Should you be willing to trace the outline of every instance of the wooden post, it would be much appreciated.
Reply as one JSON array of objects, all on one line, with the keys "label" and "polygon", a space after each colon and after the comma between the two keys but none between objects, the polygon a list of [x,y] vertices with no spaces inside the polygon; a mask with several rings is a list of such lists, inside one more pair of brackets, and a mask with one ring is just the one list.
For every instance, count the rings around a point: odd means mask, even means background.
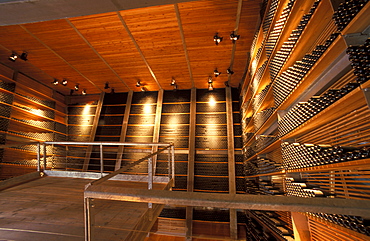
[{"label": "wooden post", "polygon": [[291,212],[292,224],[293,224],[294,240],[299,241],[311,240],[309,228],[309,224],[308,220],[306,216],[298,212]]}]

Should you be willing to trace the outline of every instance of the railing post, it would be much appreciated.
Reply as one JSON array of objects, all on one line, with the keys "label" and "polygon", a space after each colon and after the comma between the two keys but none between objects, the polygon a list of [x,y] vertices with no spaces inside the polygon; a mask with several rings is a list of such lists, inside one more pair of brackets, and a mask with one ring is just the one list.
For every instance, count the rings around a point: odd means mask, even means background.
[{"label": "railing post", "polygon": [[174,163],[175,155],[175,151],[173,143],[171,147],[172,161],[171,159],[172,165],[172,172],[173,186],[175,186],[175,161]]},{"label": "railing post", "polygon": [[103,146],[104,145],[100,144],[100,166],[101,178],[103,175],[104,170],[103,155]]},{"label": "railing post", "polygon": [[41,169],[41,165],[40,161],[41,163],[40,156],[40,144],[38,141],[37,146],[37,170],[39,173]]},{"label": "railing post", "polygon": [[[148,188],[149,190],[153,189],[153,160],[150,156],[150,158],[148,158]],[[148,208],[152,208],[152,203],[148,203]]]},{"label": "railing post", "polygon": [[172,176],[171,157],[171,148],[168,148],[168,176],[169,180],[170,180]]},{"label": "railing post", "polygon": [[43,153],[44,163],[43,164],[44,168],[43,166],[44,172],[46,170],[47,166],[47,158],[46,145],[47,144],[43,143]]},{"label": "railing post", "polygon": [[94,223],[93,206],[94,207],[92,198],[84,198],[84,209],[85,227],[85,241],[93,241],[94,239],[94,233],[93,229]]}]

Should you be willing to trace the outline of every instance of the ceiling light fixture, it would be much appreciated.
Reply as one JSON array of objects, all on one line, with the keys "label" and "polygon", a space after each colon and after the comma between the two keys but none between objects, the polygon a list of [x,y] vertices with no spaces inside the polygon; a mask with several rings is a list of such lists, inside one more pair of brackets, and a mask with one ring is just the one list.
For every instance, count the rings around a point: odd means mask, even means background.
[{"label": "ceiling light fixture", "polygon": [[214,84],[210,83],[208,85],[208,90],[211,91],[213,90],[213,85]]},{"label": "ceiling light fixture", "polygon": [[235,34],[234,30],[230,35],[230,40],[235,41],[237,41],[240,37],[240,35]]},{"label": "ceiling light fixture", "polygon": [[77,92],[79,89],[79,84],[76,84],[74,87],[74,88]]},{"label": "ceiling light fixture", "polygon": [[215,44],[218,45],[223,39],[223,37],[219,37],[217,32],[214,37]]},{"label": "ceiling light fixture", "polygon": [[227,74],[231,74],[230,75],[234,74],[234,73],[229,67],[227,70]]},{"label": "ceiling light fixture", "polygon": [[141,90],[142,92],[146,92],[147,91],[145,87],[142,87]]},{"label": "ceiling light fixture", "polygon": [[83,89],[82,91],[82,95],[86,95],[87,94],[86,89]]},{"label": "ceiling light fixture", "polygon": [[217,77],[222,73],[218,71],[217,68],[214,70],[214,76]]},{"label": "ceiling light fixture", "polygon": [[70,95],[73,95],[74,91],[74,89],[70,89]]},{"label": "ceiling light fixture", "polygon": [[52,83],[52,84],[57,85],[59,84],[59,80],[58,79],[54,79]]},{"label": "ceiling light fixture", "polygon": [[24,51],[23,52],[20,57],[20,59],[25,60],[23,61],[27,61],[28,60],[27,56],[28,58],[28,53]]},{"label": "ceiling light fixture", "polygon": [[9,59],[10,60],[13,62],[15,62],[17,60],[18,56],[14,51],[10,56]]},{"label": "ceiling light fixture", "polygon": [[172,78],[170,86],[171,85],[172,86],[176,85],[176,80],[173,78]]},{"label": "ceiling light fixture", "polygon": [[115,92],[114,88],[111,88],[111,92],[109,93],[114,94],[115,94]]},{"label": "ceiling light fixture", "polygon": [[178,88],[178,85],[174,84],[176,85],[173,85],[173,89],[175,92]]},{"label": "ceiling light fixture", "polygon": [[229,87],[229,81],[225,81],[224,84],[226,87]]},{"label": "ceiling light fixture", "polygon": [[212,77],[209,76],[208,79],[208,83],[213,83]]},{"label": "ceiling light fixture", "polygon": [[63,86],[66,86],[68,82],[67,79],[63,79],[61,83]]},{"label": "ceiling light fixture", "polygon": [[136,86],[136,87],[140,87],[142,85],[140,81],[137,81]]},{"label": "ceiling light fixture", "polygon": [[106,82],[104,88],[105,89],[109,89],[110,87],[109,86],[109,82]]}]

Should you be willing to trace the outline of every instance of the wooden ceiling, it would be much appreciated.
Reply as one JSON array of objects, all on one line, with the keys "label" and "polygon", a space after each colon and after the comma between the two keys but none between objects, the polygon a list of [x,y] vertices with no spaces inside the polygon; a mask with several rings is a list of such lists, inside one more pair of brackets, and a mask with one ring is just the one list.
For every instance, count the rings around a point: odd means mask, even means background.
[{"label": "wooden ceiling", "polygon": [[[208,77],[212,76],[214,88],[223,88],[225,81],[229,80],[230,86],[237,87],[244,75],[250,47],[259,17],[260,0],[202,0],[114,12],[33,23],[0,26],[0,62],[8,66],[15,68],[67,96],[76,83],[89,94],[97,94],[103,91],[110,92],[113,87],[115,92],[140,91],[140,87],[135,86],[139,80],[149,92],[161,89],[172,90],[171,79],[175,79],[179,89],[199,88],[204,89],[208,87]],[[18,60],[12,63],[8,58],[13,51],[20,54],[24,51],[28,52],[28,61]],[[68,80],[67,86],[50,84],[54,78]],[[232,30],[240,34],[240,40],[233,42],[228,38]],[[213,40],[215,33],[224,38],[218,46]],[[222,74],[215,79],[213,72],[215,68]],[[231,67],[233,75],[228,76],[226,70]],[[104,89],[107,81],[111,89]]]}]

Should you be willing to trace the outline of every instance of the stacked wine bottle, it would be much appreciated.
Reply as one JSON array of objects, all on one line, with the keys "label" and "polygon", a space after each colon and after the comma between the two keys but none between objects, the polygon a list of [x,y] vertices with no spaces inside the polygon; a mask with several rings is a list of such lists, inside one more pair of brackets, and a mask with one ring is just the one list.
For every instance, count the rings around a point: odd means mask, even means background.
[{"label": "stacked wine bottle", "polygon": [[298,169],[331,164],[350,161],[370,158],[370,147],[364,147],[360,148],[348,146],[339,146],[307,144],[282,142],[282,147],[283,165],[286,170]]},{"label": "stacked wine bottle", "polygon": [[305,198],[322,197],[334,196],[333,195],[333,194],[326,192],[318,187],[319,186],[312,185],[306,182],[301,180],[299,181],[295,181],[294,178],[289,177],[285,177],[285,191],[287,196],[293,196]]},{"label": "stacked wine bottle", "polygon": [[338,100],[346,95],[359,86],[359,83],[349,83],[340,89],[330,89],[320,96],[314,96],[310,98],[307,102],[300,102],[293,106],[288,112],[278,123],[279,136],[281,137],[287,134],[301,125],[334,103]]},{"label": "stacked wine bottle", "polygon": [[369,80],[370,78],[370,38],[368,38],[363,45],[355,46],[349,46],[347,49],[346,53],[349,55],[349,59],[351,63],[352,68],[354,69],[354,73],[357,77],[356,78],[357,83],[361,84]]},{"label": "stacked wine bottle", "polygon": [[368,0],[346,0],[348,1],[341,2],[339,5],[338,10],[334,12],[333,17],[334,21],[337,26],[338,31],[342,31],[351,21],[362,9],[368,2]]}]

